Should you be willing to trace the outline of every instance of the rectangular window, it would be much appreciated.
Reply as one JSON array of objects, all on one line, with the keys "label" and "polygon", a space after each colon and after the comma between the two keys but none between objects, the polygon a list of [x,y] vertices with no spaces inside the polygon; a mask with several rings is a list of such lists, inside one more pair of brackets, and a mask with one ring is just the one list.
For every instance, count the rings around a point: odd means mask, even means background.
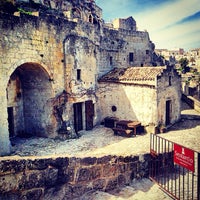
[{"label": "rectangular window", "polygon": [[172,77],[170,75],[169,77],[169,86],[171,86],[171,81]]},{"label": "rectangular window", "polygon": [[113,65],[113,59],[114,58],[110,57],[110,65]]},{"label": "rectangular window", "polygon": [[133,52],[130,52],[129,55],[129,62],[133,62],[134,56]]},{"label": "rectangular window", "polygon": [[81,80],[81,69],[77,69],[77,80]]},{"label": "rectangular window", "polygon": [[149,50],[146,50],[146,55],[149,55]]}]

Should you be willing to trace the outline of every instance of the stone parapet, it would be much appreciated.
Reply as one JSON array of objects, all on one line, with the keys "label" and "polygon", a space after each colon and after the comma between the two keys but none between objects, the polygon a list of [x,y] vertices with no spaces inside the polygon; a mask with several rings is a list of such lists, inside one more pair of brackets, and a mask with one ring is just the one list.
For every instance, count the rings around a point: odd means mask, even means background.
[{"label": "stone parapet", "polygon": [[182,99],[192,108],[198,112],[200,112],[200,101],[191,96],[188,96],[184,94],[182,94]]},{"label": "stone parapet", "polygon": [[139,178],[148,177],[148,165],[150,158],[149,154],[138,156],[114,156],[92,157],[78,158],[80,157],[59,157],[33,158],[5,157],[0,159],[0,199],[28,199],[31,197],[32,200],[41,199],[71,199],[79,197],[85,193],[92,190],[110,191],[117,188],[131,183],[132,179]]}]

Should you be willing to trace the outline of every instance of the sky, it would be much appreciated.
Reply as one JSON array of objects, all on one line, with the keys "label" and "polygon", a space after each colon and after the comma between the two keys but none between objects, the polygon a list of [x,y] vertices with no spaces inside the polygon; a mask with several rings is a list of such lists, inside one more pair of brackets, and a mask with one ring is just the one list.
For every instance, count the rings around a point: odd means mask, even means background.
[{"label": "sky", "polygon": [[157,50],[162,48],[167,49],[183,48],[187,50],[195,48],[200,48],[200,0],[96,0],[96,4],[103,10],[103,18],[106,22],[110,22],[117,18],[125,18],[131,16],[136,20],[138,30],[141,31],[147,30],[149,34],[150,38],[155,45]]}]

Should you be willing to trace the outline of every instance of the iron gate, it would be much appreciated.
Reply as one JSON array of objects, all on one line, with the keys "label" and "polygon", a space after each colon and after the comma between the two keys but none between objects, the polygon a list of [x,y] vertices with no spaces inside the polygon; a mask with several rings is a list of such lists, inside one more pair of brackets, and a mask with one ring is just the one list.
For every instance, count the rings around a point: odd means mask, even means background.
[{"label": "iron gate", "polygon": [[200,200],[200,153],[187,148],[154,134],[151,134],[150,143],[151,162],[150,163],[150,179],[154,181],[166,192],[175,199],[186,200]]}]

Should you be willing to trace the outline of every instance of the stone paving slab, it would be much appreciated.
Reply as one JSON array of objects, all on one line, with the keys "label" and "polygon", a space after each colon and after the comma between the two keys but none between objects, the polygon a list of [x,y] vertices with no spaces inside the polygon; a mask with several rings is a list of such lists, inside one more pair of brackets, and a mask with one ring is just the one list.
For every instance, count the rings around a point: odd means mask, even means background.
[{"label": "stone paving slab", "polygon": [[132,184],[129,186],[124,187],[120,189],[113,191],[111,192],[113,193],[108,193],[100,191],[95,191],[88,193],[77,199],[75,200],[172,200],[172,198],[165,193],[160,189],[158,185],[155,184],[148,179],[144,179],[140,180],[133,180]]}]

